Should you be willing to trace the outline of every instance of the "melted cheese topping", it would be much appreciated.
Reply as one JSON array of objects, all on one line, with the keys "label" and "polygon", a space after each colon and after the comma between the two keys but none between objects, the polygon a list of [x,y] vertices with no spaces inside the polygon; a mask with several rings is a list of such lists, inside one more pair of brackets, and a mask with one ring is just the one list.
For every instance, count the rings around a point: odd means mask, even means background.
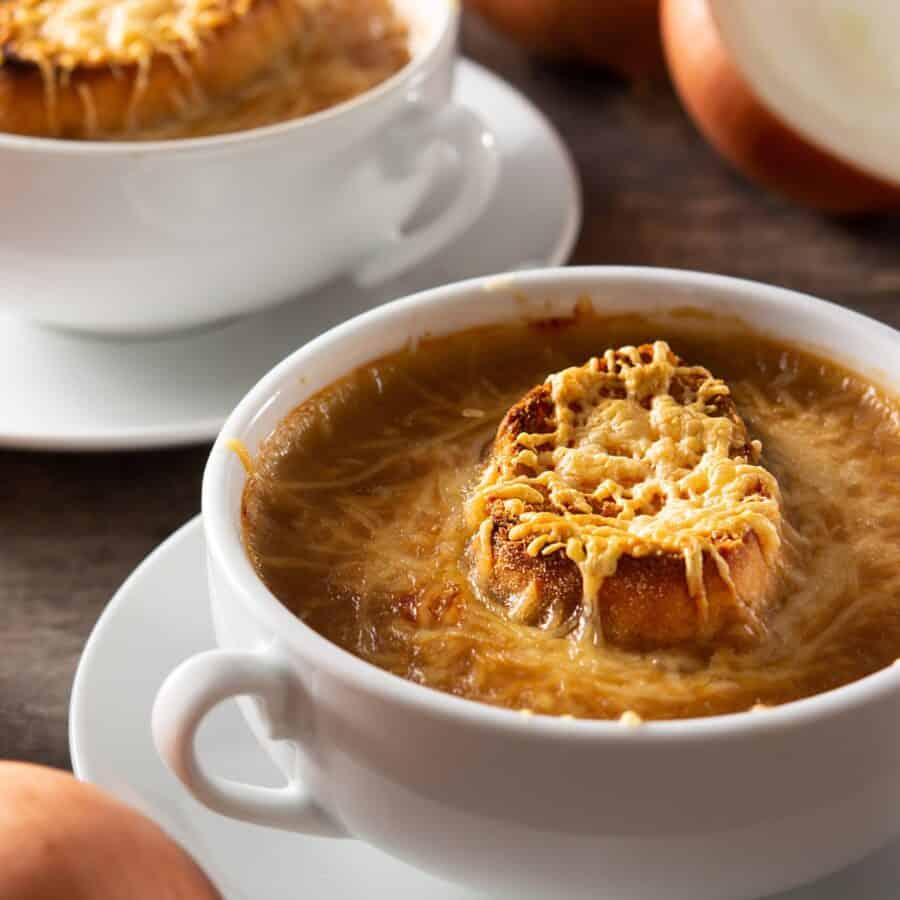
[{"label": "melted cheese topping", "polygon": [[743,423],[719,412],[716,404],[729,397],[729,387],[704,368],[684,366],[664,341],[655,342],[649,362],[636,347],[626,347],[548,377],[553,409],[550,433],[516,433],[511,453],[495,453],[467,505],[467,518],[476,535],[473,545],[479,576],[484,577],[492,567],[492,536],[497,518],[514,522],[507,535],[509,540],[526,542],[529,556],[563,553],[580,569],[584,593],[583,623],[589,621],[602,582],[615,572],[620,558],[672,553],[684,557],[688,587],[704,613],[703,555],[710,554],[726,584],[733,588],[728,566],[718,549],[755,532],[767,561],[772,562],[780,544],[779,487],[774,477],[758,463],[760,444],[747,445]]},{"label": "melted cheese topping", "polygon": [[174,57],[184,52],[195,52],[211,32],[245,15],[254,0],[7,0],[0,4],[0,46],[17,58],[42,66],[70,70],[82,65],[129,64],[145,65],[154,54],[159,53]]}]

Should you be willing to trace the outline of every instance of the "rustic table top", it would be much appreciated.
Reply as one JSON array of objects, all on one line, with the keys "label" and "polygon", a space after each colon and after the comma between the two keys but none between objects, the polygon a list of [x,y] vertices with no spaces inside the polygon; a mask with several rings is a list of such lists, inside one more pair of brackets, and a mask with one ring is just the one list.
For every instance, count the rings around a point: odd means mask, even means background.
[{"label": "rustic table top", "polygon": [[[464,51],[526,92],[557,126],[574,154],[583,182],[586,221],[572,262],[582,264],[638,264],[698,269],[758,279],[833,299],[900,328],[900,217],[851,222],[835,221],[798,209],[748,184],[719,161],[685,117],[668,86],[631,88],[600,73],[560,69],[537,63],[471,19],[464,24]],[[0,635],[0,758],[18,758],[68,767],[67,704],[80,652],[93,625],[119,584],[150,550],[199,510],[200,480],[208,446],[168,451],[84,455],[0,452],[0,596],[4,621]]]}]

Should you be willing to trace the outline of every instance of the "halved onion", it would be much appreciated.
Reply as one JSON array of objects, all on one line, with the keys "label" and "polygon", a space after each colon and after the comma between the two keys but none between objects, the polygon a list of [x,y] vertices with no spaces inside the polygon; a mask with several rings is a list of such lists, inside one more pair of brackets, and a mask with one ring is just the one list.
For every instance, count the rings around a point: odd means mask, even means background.
[{"label": "halved onion", "polygon": [[497,28],[527,48],[549,57],[608,67],[630,78],[644,78],[663,73],[665,69],[660,41],[658,13],[659,0],[466,0],[467,4]]},{"label": "halved onion", "polygon": [[744,174],[803,204],[833,213],[857,213],[900,208],[900,52],[900,5],[892,0],[765,0],[661,0],[663,42],[671,76],[689,114],[711,143]]}]

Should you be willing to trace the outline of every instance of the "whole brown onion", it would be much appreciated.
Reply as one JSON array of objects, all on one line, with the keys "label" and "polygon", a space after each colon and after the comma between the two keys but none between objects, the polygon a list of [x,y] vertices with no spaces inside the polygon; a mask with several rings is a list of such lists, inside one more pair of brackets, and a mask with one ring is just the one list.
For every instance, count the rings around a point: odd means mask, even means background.
[{"label": "whole brown onion", "polygon": [[608,67],[627,77],[636,79],[656,76],[664,71],[658,20],[659,0],[465,0],[468,6],[478,12],[490,23],[525,47],[542,55],[552,58]]},{"label": "whole brown onion", "polygon": [[62,771],[24,763],[0,761],[0,900],[221,900],[220,895],[193,859],[152,821],[95,786],[82,783]]}]

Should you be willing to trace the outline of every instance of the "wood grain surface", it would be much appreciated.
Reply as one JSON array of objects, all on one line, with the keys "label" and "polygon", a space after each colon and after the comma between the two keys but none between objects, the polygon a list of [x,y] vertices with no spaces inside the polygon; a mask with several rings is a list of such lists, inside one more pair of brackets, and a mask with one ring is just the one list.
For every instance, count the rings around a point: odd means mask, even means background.
[{"label": "wood grain surface", "polygon": [[[465,22],[464,51],[526,92],[557,126],[574,154],[584,186],[585,223],[573,262],[637,264],[690,268],[753,278],[824,296],[900,327],[900,217],[838,222],[798,209],[751,186],[720,162],[686,119],[668,85],[631,87],[603,74],[548,66],[532,60],[470,18]],[[80,651],[96,619],[119,584],[150,550],[199,510],[200,480],[208,446],[173,451],[84,455],[0,452],[0,598],[3,620],[0,636],[0,755],[68,767],[67,703]]]}]

